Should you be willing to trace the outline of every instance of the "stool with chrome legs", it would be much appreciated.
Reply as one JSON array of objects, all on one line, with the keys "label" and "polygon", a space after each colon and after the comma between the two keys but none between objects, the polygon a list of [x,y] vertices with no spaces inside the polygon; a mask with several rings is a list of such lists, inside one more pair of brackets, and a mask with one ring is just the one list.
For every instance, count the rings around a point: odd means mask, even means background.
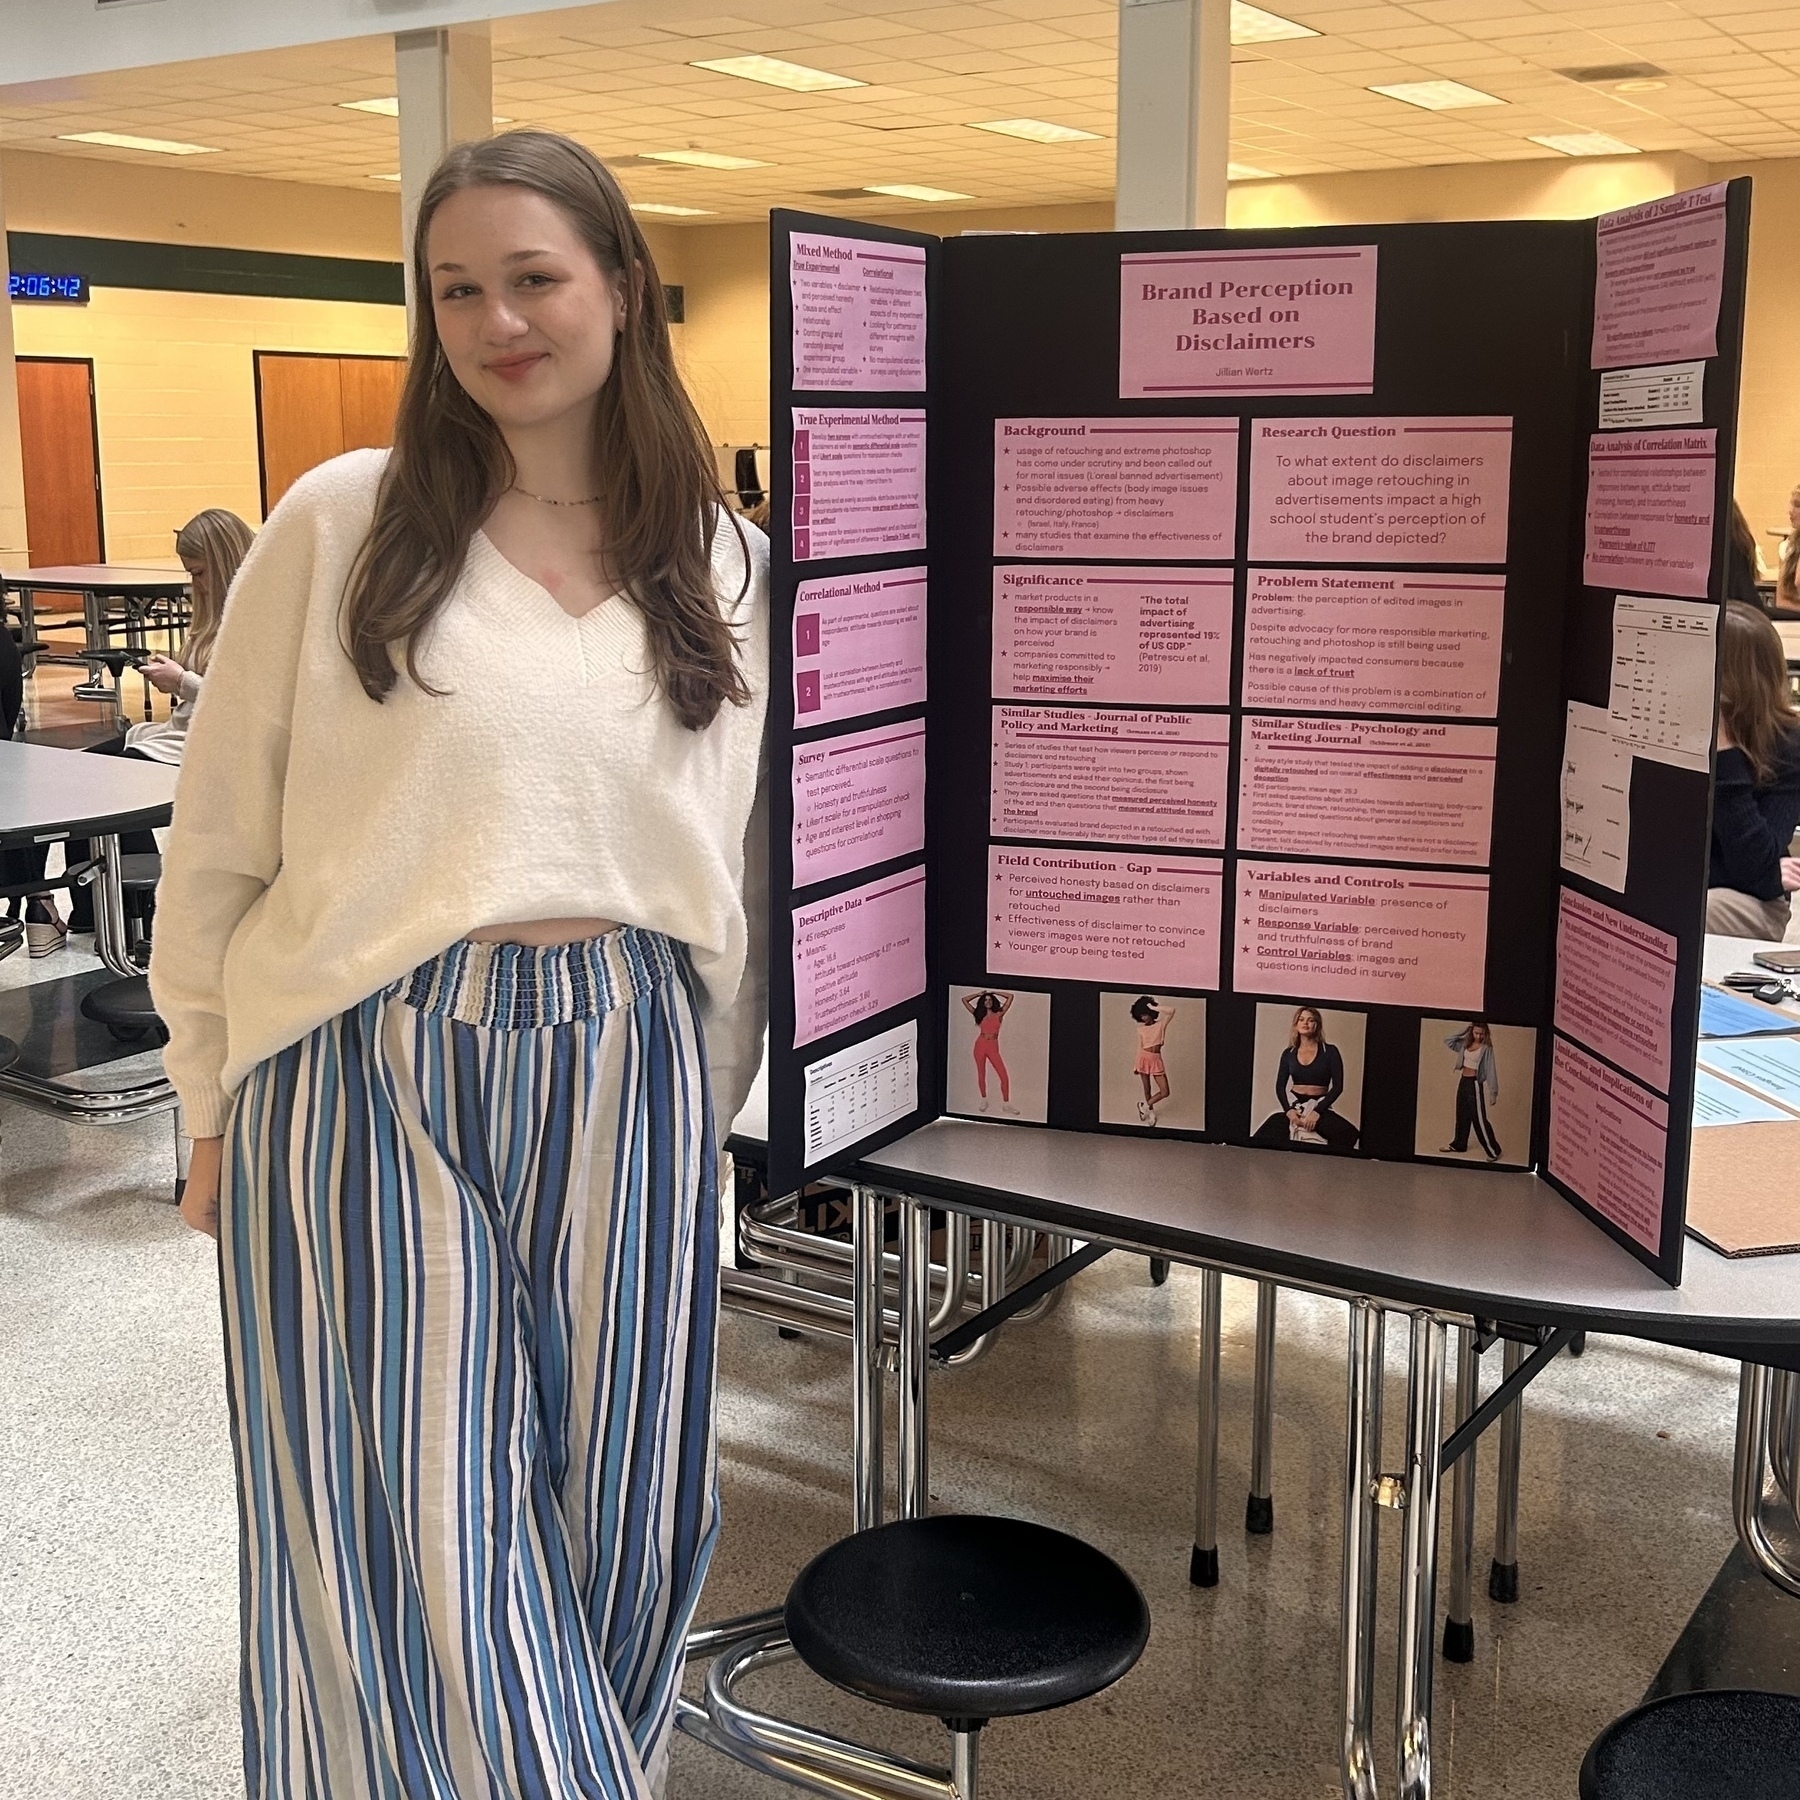
[{"label": "stool with chrome legs", "polygon": [[[978,1733],[990,1719],[1050,1710],[1096,1694],[1120,1679],[1137,1661],[1148,1638],[1149,1614],[1135,1582],[1108,1557],[1071,1536],[1031,1523],[981,1514],[908,1518],[856,1533],[818,1555],[794,1581],[781,1616],[738,1638],[709,1669],[705,1708],[682,1700],[676,1721],[688,1733],[763,1772],[841,1800],[977,1800]],[[878,1751],[748,1708],[732,1691],[738,1680],[791,1655],[844,1691],[899,1710],[937,1715],[952,1734],[948,1769]]]},{"label": "stool with chrome legs", "polygon": [[1608,1726],[1586,1754],[1579,1776],[1579,1800],[1791,1800],[1800,1790],[1800,1696],[1747,1690],[1706,1690],[1676,1694],[1642,1705]]}]

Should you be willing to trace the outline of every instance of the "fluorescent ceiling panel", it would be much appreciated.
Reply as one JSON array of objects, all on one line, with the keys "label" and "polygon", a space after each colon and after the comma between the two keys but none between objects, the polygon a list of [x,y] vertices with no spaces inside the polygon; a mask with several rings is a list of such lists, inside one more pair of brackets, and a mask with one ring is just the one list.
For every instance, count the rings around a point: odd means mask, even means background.
[{"label": "fluorescent ceiling panel", "polygon": [[102,146],[180,156],[220,153],[213,147],[184,142],[101,131],[59,134],[60,141],[70,141]]},{"label": "fluorescent ceiling panel", "polygon": [[632,209],[635,213],[677,217],[713,216],[708,210],[695,207],[670,204],[643,202],[632,202]]},{"label": "fluorescent ceiling panel", "polygon": [[712,170],[731,171],[770,166],[762,161],[693,149],[684,149],[659,152],[642,152],[644,157],[653,161]]},{"label": "fluorescent ceiling panel", "polygon": [[930,186],[904,183],[867,185],[862,191],[883,196],[927,202],[937,202],[967,200],[976,197],[969,194]]},{"label": "fluorescent ceiling panel", "polygon": [[347,101],[337,103],[341,109],[354,110],[389,117],[398,117],[399,104],[397,96],[390,96]]},{"label": "fluorescent ceiling panel", "polygon": [[1232,45],[1242,45],[1302,39],[1321,35],[1318,31],[1239,0],[1232,0],[1230,35]]},{"label": "fluorescent ceiling panel", "polygon": [[791,91],[804,93],[854,88],[868,85],[861,81],[776,58],[758,55],[745,55],[693,62],[690,66]]},{"label": "fluorescent ceiling panel", "polygon": [[1028,118],[971,122],[973,128],[1041,144],[1060,144],[1081,141],[1097,141],[1100,134]]},{"label": "fluorescent ceiling panel", "polygon": [[1629,155],[1639,153],[1636,147],[1601,132],[1583,132],[1562,134],[1532,135],[1530,141],[1572,157]]},{"label": "fluorescent ceiling panel", "polygon": [[1369,91],[1421,108],[1436,111],[1505,104],[1500,98],[1453,80],[1433,80],[1372,86]]},{"label": "fluorescent ceiling panel", "polygon": [[1228,165],[1228,180],[1234,181],[1273,178],[1273,172],[1249,165],[1231,161]]}]

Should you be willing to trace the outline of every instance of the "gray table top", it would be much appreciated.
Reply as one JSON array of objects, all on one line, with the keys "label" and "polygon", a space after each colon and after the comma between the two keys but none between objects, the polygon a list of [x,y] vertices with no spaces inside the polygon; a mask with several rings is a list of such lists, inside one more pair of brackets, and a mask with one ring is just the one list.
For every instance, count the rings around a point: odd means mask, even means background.
[{"label": "gray table top", "polygon": [[98,755],[0,740],[0,842],[46,841],[65,836],[91,836],[166,825],[169,820],[179,769],[135,758]]},{"label": "gray table top", "polygon": [[0,572],[0,586],[46,591],[79,592],[183,592],[188,588],[190,579],[184,571],[136,565],[97,564],[44,566]]},{"label": "gray table top", "polygon": [[[860,1161],[853,1173],[877,1185],[943,1204],[1317,1286],[1528,1323],[1579,1322],[1621,1333],[1696,1344],[1800,1344],[1800,1255],[1729,1258],[1690,1238],[1680,1287],[1672,1290],[1535,1174],[1293,1154],[1122,1134],[1073,1132],[945,1118]],[[761,1072],[731,1134],[753,1152],[767,1137],[766,1072]],[[1749,964],[1757,942],[1714,937],[1707,944],[1703,970],[1710,980]],[[1794,1181],[1800,1170],[1771,1174]]]}]

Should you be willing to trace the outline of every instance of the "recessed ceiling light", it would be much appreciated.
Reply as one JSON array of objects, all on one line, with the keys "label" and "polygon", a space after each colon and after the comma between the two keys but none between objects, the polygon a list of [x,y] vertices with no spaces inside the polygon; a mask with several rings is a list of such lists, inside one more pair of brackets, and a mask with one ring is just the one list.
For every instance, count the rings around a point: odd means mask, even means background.
[{"label": "recessed ceiling light", "polygon": [[397,173],[379,173],[372,175],[372,179],[396,183],[401,182],[403,178],[401,174]]},{"label": "recessed ceiling light", "polygon": [[1238,0],[1233,0],[1231,7],[1230,41],[1235,45],[1282,41],[1319,36],[1320,32]]},{"label": "recessed ceiling light", "polygon": [[1531,135],[1530,141],[1572,157],[1628,155],[1640,153],[1636,147],[1601,132]]},{"label": "recessed ceiling light", "polygon": [[1462,108],[1506,104],[1499,98],[1454,80],[1436,80],[1372,86],[1369,91],[1428,110],[1450,110]]},{"label": "recessed ceiling light", "polygon": [[1229,181],[1275,178],[1272,172],[1253,166],[1235,162],[1229,162],[1227,172]]},{"label": "recessed ceiling light", "polygon": [[516,122],[512,117],[501,115],[492,115],[492,124],[496,126],[509,125]]},{"label": "recessed ceiling light", "polygon": [[60,140],[179,156],[219,153],[216,148],[190,143],[101,131],[59,134]]},{"label": "recessed ceiling light", "polygon": [[1080,141],[1097,141],[1099,134],[1079,129],[1027,118],[970,122],[973,128],[1042,144],[1059,144]]},{"label": "recessed ceiling light", "polygon": [[714,216],[706,209],[662,203],[634,202],[631,209],[636,213],[683,217]]},{"label": "recessed ceiling light", "polygon": [[399,103],[397,96],[381,97],[347,101],[337,103],[340,108],[359,111],[389,117],[398,117]]},{"label": "recessed ceiling light", "polygon": [[1661,91],[1667,87],[1666,80],[1651,78],[1634,78],[1614,83],[1613,92],[1625,94]]},{"label": "recessed ceiling light", "polygon": [[797,92],[814,92],[861,87],[868,84],[861,81],[776,58],[758,55],[741,56],[698,61],[689,66]]},{"label": "recessed ceiling light", "polygon": [[770,165],[762,161],[691,149],[657,152],[643,152],[643,156],[651,161],[716,170],[740,170]]},{"label": "recessed ceiling light", "polygon": [[976,197],[965,193],[924,185],[901,183],[867,185],[862,191],[883,196],[927,202],[939,202],[968,200]]}]

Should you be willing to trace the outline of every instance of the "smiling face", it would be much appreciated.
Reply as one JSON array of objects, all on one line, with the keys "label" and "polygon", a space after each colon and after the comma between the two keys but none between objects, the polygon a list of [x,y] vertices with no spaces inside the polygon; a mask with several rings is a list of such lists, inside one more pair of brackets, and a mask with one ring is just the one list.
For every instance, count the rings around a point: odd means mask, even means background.
[{"label": "smiling face", "polygon": [[431,218],[427,242],[434,323],[447,360],[461,388],[505,431],[541,426],[591,404],[612,373],[616,337],[624,322],[624,299],[617,283],[600,267],[569,216],[548,198],[520,186],[489,185],[463,189],[447,197]]}]

